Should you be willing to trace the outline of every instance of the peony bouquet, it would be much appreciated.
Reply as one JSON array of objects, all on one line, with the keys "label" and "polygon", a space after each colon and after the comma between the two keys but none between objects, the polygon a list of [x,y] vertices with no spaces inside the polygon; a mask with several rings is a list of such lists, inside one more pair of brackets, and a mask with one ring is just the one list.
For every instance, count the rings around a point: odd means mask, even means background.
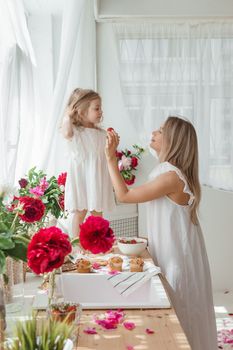
[{"label": "peony bouquet", "polygon": [[4,273],[5,269],[5,260],[7,256],[11,256],[12,258],[27,261],[27,249],[30,239],[28,232],[35,232],[40,228],[46,226],[48,219],[48,215],[52,215],[57,218],[64,216],[64,191],[65,187],[66,173],[60,174],[58,178],[53,176],[48,179],[43,171],[36,171],[36,168],[31,169],[26,177],[19,180],[20,189],[16,189],[5,185],[0,187],[0,273]]},{"label": "peony bouquet", "polygon": [[134,150],[133,152],[128,149],[123,150],[119,152],[117,150],[116,155],[118,163],[118,167],[121,174],[124,179],[124,180],[127,185],[131,185],[134,184],[136,178],[134,173],[137,169],[139,159],[140,159],[141,155],[144,151],[145,150],[137,145],[133,145]]},{"label": "peony bouquet", "polygon": [[[55,217],[57,219],[65,216],[64,207],[64,196],[66,177],[66,173],[61,173],[57,178],[54,176],[47,178],[47,176],[42,170],[36,171],[36,168],[34,166],[28,173],[25,177],[19,180],[20,189],[19,190],[19,195],[21,196],[15,198],[16,203],[18,201],[24,203],[25,215],[27,218],[26,222],[32,222],[36,218],[33,216],[41,215],[40,219],[35,220],[39,222],[39,226],[38,224],[36,228],[43,227],[48,214]],[[25,209],[29,206],[32,206],[32,200],[33,202],[33,210]]]}]

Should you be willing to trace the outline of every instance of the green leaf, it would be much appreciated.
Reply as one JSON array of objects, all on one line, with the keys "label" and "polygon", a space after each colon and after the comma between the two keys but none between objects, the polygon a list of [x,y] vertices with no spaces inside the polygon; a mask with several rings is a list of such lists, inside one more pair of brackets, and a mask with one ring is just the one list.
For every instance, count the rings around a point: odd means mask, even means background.
[{"label": "green leaf", "polygon": [[3,237],[5,236],[0,235],[0,249],[4,250],[14,248],[15,245],[11,238]]},{"label": "green leaf", "polygon": [[15,243],[15,247],[12,249],[5,250],[5,254],[10,257],[25,261],[26,263],[27,261],[27,246],[21,242],[20,243],[16,242]]}]

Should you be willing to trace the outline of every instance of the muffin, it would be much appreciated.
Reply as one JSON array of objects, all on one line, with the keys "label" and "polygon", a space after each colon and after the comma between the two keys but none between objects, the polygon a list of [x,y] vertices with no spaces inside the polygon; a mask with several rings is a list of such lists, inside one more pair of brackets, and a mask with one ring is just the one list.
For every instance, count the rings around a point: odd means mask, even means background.
[{"label": "muffin", "polygon": [[90,273],[91,271],[91,262],[88,260],[83,258],[76,260],[76,266],[78,273]]},{"label": "muffin", "polygon": [[121,257],[117,256],[111,258],[109,258],[108,262],[108,266],[110,271],[122,271],[122,269],[123,259]]},{"label": "muffin", "polygon": [[140,257],[134,257],[136,258],[131,258],[130,261],[130,271],[133,272],[142,272],[143,270],[144,260]]}]

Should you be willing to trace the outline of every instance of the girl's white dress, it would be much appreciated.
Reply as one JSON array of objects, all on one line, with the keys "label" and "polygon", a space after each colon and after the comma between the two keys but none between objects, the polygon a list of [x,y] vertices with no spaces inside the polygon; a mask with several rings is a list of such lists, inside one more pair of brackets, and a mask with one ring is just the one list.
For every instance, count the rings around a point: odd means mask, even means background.
[{"label": "girl's white dress", "polygon": [[71,212],[78,210],[82,210],[86,209],[90,211],[94,210],[100,212],[113,209],[115,204],[112,185],[108,171],[104,150],[105,150],[106,134],[104,130],[100,129],[79,127],[74,129],[74,136],[68,141],[70,156],[70,161],[69,168],[67,172],[67,177],[65,189],[65,209]]},{"label": "girl's white dress", "polygon": [[179,169],[167,162],[159,164],[150,174],[150,181],[159,175],[170,171],[174,171],[184,183],[184,192],[190,194],[189,204],[185,206],[178,205],[166,196],[152,201],[148,203],[148,223],[149,247],[152,257],[156,264],[160,267],[168,282],[168,292],[170,299],[189,342],[192,350],[217,350],[217,340],[216,325],[213,301],[211,281],[209,265],[203,237],[200,225],[194,225],[190,219],[190,206],[193,200],[193,195],[189,188],[185,178]]}]

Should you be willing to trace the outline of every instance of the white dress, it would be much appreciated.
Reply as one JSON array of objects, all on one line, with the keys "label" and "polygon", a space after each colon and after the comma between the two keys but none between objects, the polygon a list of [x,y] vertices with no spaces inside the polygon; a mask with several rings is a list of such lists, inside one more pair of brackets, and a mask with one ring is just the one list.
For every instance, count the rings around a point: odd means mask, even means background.
[{"label": "white dress", "polygon": [[101,212],[106,210],[109,211],[113,209],[115,204],[112,185],[108,171],[104,150],[105,150],[106,132],[100,129],[79,127],[74,129],[74,136],[68,141],[70,156],[69,168],[67,172],[67,177],[65,189],[65,209],[70,212],[87,209],[89,211],[96,211]]},{"label": "white dress", "polygon": [[184,206],[177,204],[167,197],[167,196],[148,202],[147,212],[149,248],[153,259],[156,265],[160,266],[162,272],[165,276],[168,282],[168,292],[170,299],[189,342],[192,350],[217,350],[217,340],[216,325],[213,301],[211,281],[209,265],[203,237],[200,225],[194,225],[190,219],[190,206],[193,200],[193,195],[189,188],[186,180],[179,169],[167,162],[159,164],[150,174],[150,181],[159,175],[171,171],[175,171],[179,177],[184,183],[184,192],[190,194],[189,204]]}]

